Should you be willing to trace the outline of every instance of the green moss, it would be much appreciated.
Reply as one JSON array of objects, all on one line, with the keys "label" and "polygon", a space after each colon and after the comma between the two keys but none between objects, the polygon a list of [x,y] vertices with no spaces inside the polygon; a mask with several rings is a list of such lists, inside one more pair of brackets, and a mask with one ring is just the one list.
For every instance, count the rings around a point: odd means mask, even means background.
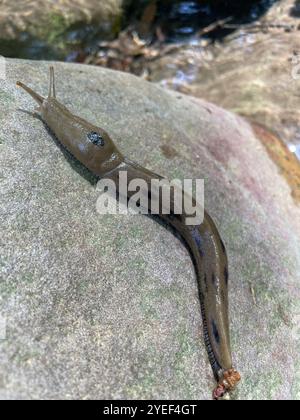
[{"label": "green moss", "polygon": [[157,307],[154,302],[150,301],[152,300],[150,299],[145,296],[141,299],[140,304],[140,308],[146,319],[151,321],[160,319],[157,311]]},{"label": "green moss", "polygon": [[241,236],[241,228],[240,223],[237,218],[236,222],[227,223],[225,233],[226,237],[226,241],[229,243],[234,244],[236,243],[236,238],[240,238]]},{"label": "green moss", "polygon": [[192,339],[190,332],[183,328],[178,329],[174,335],[174,342],[178,343],[179,349],[176,353],[175,356],[173,368],[174,368],[175,374],[178,379],[178,381],[181,385],[181,393],[187,398],[193,398],[193,387],[192,382],[188,380],[191,376],[189,370],[189,361],[192,357],[197,351],[195,344]]},{"label": "green moss", "polygon": [[288,292],[282,287],[277,286],[275,282],[271,280],[277,276],[270,266],[263,262],[258,258],[248,255],[248,259],[244,264],[242,268],[243,278],[247,279],[248,282],[254,293],[254,297],[258,306],[271,307],[272,309],[268,318],[268,330],[270,333],[270,341],[279,328],[285,327],[288,322],[283,308],[290,308],[293,302]]},{"label": "green moss", "polygon": [[[180,393],[186,398],[194,398],[194,385],[190,379],[191,377],[189,369],[190,369],[190,359],[197,350],[195,347],[189,332],[186,328],[182,327],[174,331],[174,342],[179,344],[179,348],[172,362],[172,371],[178,379],[174,381],[180,385]],[[148,367],[144,370],[142,379],[139,377],[137,382],[127,387],[125,393],[130,398],[149,398],[153,390],[161,381],[159,377],[157,377],[157,369],[151,368],[149,366],[148,360],[151,360],[151,365],[163,365],[162,355],[154,348],[147,348],[146,360],[143,361],[143,365]],[[165,361],[169,367],[169,361]]]},{"label": "green moss", "polygon": [[[140,275],[144,280],[140,285],[139,297],[141,296],[140,302],[140,306],[141,310],[145,315],[149,319],[159,319],[159,309],[162,302],[167,301],[178,307],[178,308],[182,306],[182,288],[175,284],[169,285],[165,285],[161,286],[160,280],[156,283],[155,287],[149,288],[149,285],[154,286],[155,281],[153,277],[149,277],[146,281],[147,276],[143,267],[139,267],[138,271]],[[146,263],[144,260],[143,265],[145,268]]]},{"label": "green moss", "polygon": [[165,158],[160,150],[161,149],[155,149],[151,154],[151,160],[156,163],[165,165],[166,161],[166,158]]},{"label": "green moss", "polygon": [[[74,282],[73,287],[76,291],[76,295],[86,295],[91,287],[91,283],[84,278],[81,278]],[[95,325],[95,321],[91,314],[91,318],[89,318],[89,321],[91,325]]]},{"label": "green moss", "polygon": [[[23,232],[27,231],[30,227],[30,223],[29,221],[28,214],[24,213],[20,213],[16,215],[15,220],[15,225],[17,226],[20,233]],[[20,198],[22,198],[21,196]]]},{"label": "green moss", "polygon": [[137,381],[137,383],[135,383],[125,388],[125,395],[130,399],[138,399],[136,398],[143,399],[147,399],[152,394],[152,390],[154,387],[156,383],[157,379],[156,374],[154,370],[149,371],[148,369],[147,371],[142,378]]},{"label": "green moss", "polygon": [[[96,213],[95,221],[95,225],[93,226],[93,230],[88,233],[85,238],[86,244],[98,249],[102,256],[103,255],[110,252],[110,246],[109,245],[113,246],[113,236],[112,232],[116,229],[110,229],[110,226],[115,226],[116,222],[116,216],[111,214],[100,215]],[[103,244],[105,244],[108,246],[103,247]]]},{"label": "green moss", "polygon": [[172,169],[170,174],[170,178],[175,179],[183,180],[185,178],[184,173],[185,172],[181,169],[177,167],[177,168]]},{"label": "green moss", "polygon": [[0,268],[1,268],[5,267],[6,263],[3,259],[3,257],[0,257]]},{"label": "green moss", "polygon": [[29,31],[32,35],[37,37],[51,44],[58,43],[56,42],[60,41],[65,34],[70,24],[65,17],[59,14],[55,13],[49,13],[44,19],[43,23],[39,22],[39,25],[32,26]]},{"label": "green moss", "polygon": [[295,375],[294,380],[292,386],[292,396],[293,400],[300,400],[300,360],[297,360],[295,364]]},{"label": "green moss", "polygon": [[15,363],[19,364],[17,365],[22,365],[25,363],[29,362],[30,360],[38,358],[40,356],[38,352],[34,351],[28,351],[21,349],[19,349],[14,355],[13,359]]},{"label": "green moss", "polygon": [[141,273],[141,275],[145,275],[146,261],[142,258],[137,258],[133,256],[133,260],[130,263],[130,268],[133,270],[135,270]]},{"label": "green moss", "polygon": [[162,287],[155,287],[155,289],[145,291],[143,298],[147,302],[151,303],[151,302],[156,305],[161,302],[165,300],[169,300],[175,305],[180,306],[182,303],[182,288],[178,286],[174,285],[165,285]]},{"label": "green moss", "polygon": [[279,390],[283,383],[282,373],[274,368],[270,371],[266,372],[261,372],[259,376],[253,375],[244,378],[244,382],[249,390],[245,392],[248,399],[255,400],[274,400]]},{"label": "green moss", "polygon": [[174,340],[179,344],[180,350],[176,353],[175,362],[176,365],[179,366],[188,358],[192,356],[197,350],[193,344],[191,340],[191,333],[184,328],[180,328],[182,329],[177,330],[175,335],[174,333]]},{"label": "green moss", "polygon": [[49,15],[47,21],[48,19],[49,25],[47,35],[47,40],[51,43],[53,43],[65,33],[69,25],[69,24],[65,18],[61,15],[55,14],[54,13]]},{"label": "green moss", "polygon": [[33,284],[35,280],[34,275],[32,273],[28,272],[29,273],[25,273],[22,277],[21,282],[24,286],[24,283],[29,284]]},{"label": "green moss", "polygon": [[118,35],[121,31],[122,27],[122,16],[121,14],[117,16],[116,17],[113,21],[111,27],[111,32],[113,36],[114,37]]},{"label": "green moss", "polygon": [[4,299],[5,299],[11,296],[16,291],[16,287],[15,283],[7,280],[1,280],[0,285],[0,296]]},{"label": "green moss", "polygon": [[136,225],[130,228],[130,236],[136,239],[143,239],[144,237],[144,231],[140,226]]},{"label": "green moss", "polygon": [[[13,293],[15,293],[18,287],[19,284],[21,288],[26,286],[34,284],[35,278],[34,279],[34,274],[30,272],[26,273],[22,274],[21,278],[20,278],[16,281],[5,279],[1,279],[0,284],[0,296],[5,299],[6,298],[10,297]],[[0,262],[0,268],[5,267],[6,263],[2,260]]]},{"label": "green moss", "polygon": [[127,236],[126,236],[121,232],[120,234],[119,232],[113,242],[114,245],[117,249],[121,249],[125,248],[126,243],[128,240]]},{"label": "green moss", "polygon": [[6,92],[2,90],[0,90],[0,102],[1,104],[5,104],[10,103],[14,101],[14,97]]}]

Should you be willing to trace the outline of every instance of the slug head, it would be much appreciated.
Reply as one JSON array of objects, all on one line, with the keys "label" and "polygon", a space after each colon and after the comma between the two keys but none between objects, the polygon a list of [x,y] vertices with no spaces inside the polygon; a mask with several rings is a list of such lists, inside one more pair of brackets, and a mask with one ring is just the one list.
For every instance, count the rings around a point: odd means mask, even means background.
[{"label": "slug head", "polygon": [[55,135],[61,144],[77,159],[95,175],[101,177],[118,167],[124,160],[123,156],[118,150],[114,143],[107,133],[102,129],[73,114],[63,105],[56,99],[56,94],[54,72],[53,67],[50,67],[50,83],[48,97],[44,98],[22,83],[17,81],[17,86],[23,88],[39,105],[38,110],[43,120]]}]

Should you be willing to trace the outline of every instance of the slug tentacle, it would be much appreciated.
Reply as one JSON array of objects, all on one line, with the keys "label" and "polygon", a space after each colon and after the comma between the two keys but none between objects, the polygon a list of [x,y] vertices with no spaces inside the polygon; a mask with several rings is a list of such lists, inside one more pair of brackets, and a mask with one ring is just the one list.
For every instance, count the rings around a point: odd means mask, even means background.
[{"label": "slug tentacle", "polygon": [[45,99],[23,83],[19,81],[15,84],[19,87],[23,89],[28,93],[29,93],[32,98],[41,106],[43,102]]},{"label": "slug tentacle", "polygon": [[[204,339],[210,363],[216,380],[218,384],[213,393],[213,399],[221,399],[236,386],[240,379],[238,372],[233,369],[230,344],[228,308],[228,264],[225,246],[213,221],[205,211],[203,223],[197,226],[190,226],[185,223],[187,217],[186,214],[177,214],[174,200],[171,204],[171,212],[167,214],[160,210],[158,218],[165,224],[171,226],[175,233],[182,238],[188,249],[194,264],[197,279],[204,332]],[[48,99],[44,98],[22,83],[17,81],[18,86],[24,89],[40,106],[41,118],[53,132],[64,147],[87,168],[96,176],[111,178],[118,186],[120,173],[126,170],[128,186],[132,180],[141,179],[145,180],[148,187],[147,194],[149,211],[154,198],[150,193],[152,179],[162,180],[162,177],[129,160],[121,154],[108,134],[101,128],[96,126],[73,114],[64,106],[56,100],[54,69],[50,66],[50,82]],[[135,193],[129,192],[128,200]]]},{"label": "slug tentacle", "polygon": [[52,98],[50,97],[56,98],[55,78],[54,71],[54,67],[52,66],[50,66],[50,76],[49,91],[48,98]]}]

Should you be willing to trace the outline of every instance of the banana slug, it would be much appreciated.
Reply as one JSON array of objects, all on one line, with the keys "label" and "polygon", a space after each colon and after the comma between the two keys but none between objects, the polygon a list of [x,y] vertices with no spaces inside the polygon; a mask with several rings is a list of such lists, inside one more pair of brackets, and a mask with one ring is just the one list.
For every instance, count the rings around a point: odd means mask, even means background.
[{"label": "banana slug", "polygon": [[[203,224],[196,226],[185,225],[185,214],[178,215],[171,211],[170,214],[159,214],[159,218],[173,229],[177,235],[181,237],[190,253],[195,269],[197,279],[203,324],[204,338],[209,359],[217,385],[213,392],[213,398],[217,400],[224,398],[227,393],[233,390],[240,379],[239,373],[233,368],[230,344],[228,308],[228,262],[225,246],[211,217],[205,212]],[[152,179],[161,179],[160,176],[127,159],[117,148],[107,133],[102,129],[73,114],[56,99],[54,75],[54,69],[50,66],[50,84],[48,97],[44,98],[22,83],[17,81],[17,86],[23,88],[39,105],[38,109],[42,119],[66,149],[96,176],[101,178],[107,177],[117,182],[121,171],[127,171],[128,177],[128,183],[133,179],[144,179],[149,186]]]}]

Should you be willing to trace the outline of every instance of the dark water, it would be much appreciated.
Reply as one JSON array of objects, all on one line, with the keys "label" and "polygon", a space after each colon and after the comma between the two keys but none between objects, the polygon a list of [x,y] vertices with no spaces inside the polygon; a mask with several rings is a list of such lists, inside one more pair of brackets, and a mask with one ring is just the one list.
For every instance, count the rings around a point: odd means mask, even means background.
[{"label": "dark water", "polygon": [[[143,17],[143,12],[146,6],[151,3],[156,5],[156,14],[153,26],[158,26],[162,31],[166,38],[166,42],[178,42],[194,35],[199,31],[217,21],[232,17],[231,23],[243,24],[253,22],[263,15],[277,0],[245,0],[241,1],[231,0],[217,0],[211,1],[207,0],[177,1],[164,0],[156,1],[152,1],[133,0],[127,12],[128,20],[135,20],[137,21]],[[223,30],[217,29],[206,35],[212,38],[219,38],[228,34],[229,30]]]},{"label": "dark water", "polygon": [[[78,24],[70,28],[58,38],[56,43],[50,45],[46,42],[32,37],[26,32],[22,33],[18,40],[10,41],[0,41],[0,55],[11,57],[34,59],[55,59],[67,61],[81,61],[87,54],[95,49],[100,41],[116,38],[119,31],[130,25],[139,26],[143,18],[146,23],[147,36],[153,39],[159,30],[165,42],[179,42],[194,36],[200,30],[221,19],[232,17],[232,23],[246,23],[256,20],[268,10],[268,8],[278,0],[198,0],[189,1],[167,0],[127,0],[123,19],[118,30],[114,27],[102,27],[100,22],[95,22],[91,24]],[[218,39],[227,34],[229,30],[217,29],[204,36]],[[150,11],[147,16],[147,5]],[[295,8],[295,13],[299,12]]]}]

